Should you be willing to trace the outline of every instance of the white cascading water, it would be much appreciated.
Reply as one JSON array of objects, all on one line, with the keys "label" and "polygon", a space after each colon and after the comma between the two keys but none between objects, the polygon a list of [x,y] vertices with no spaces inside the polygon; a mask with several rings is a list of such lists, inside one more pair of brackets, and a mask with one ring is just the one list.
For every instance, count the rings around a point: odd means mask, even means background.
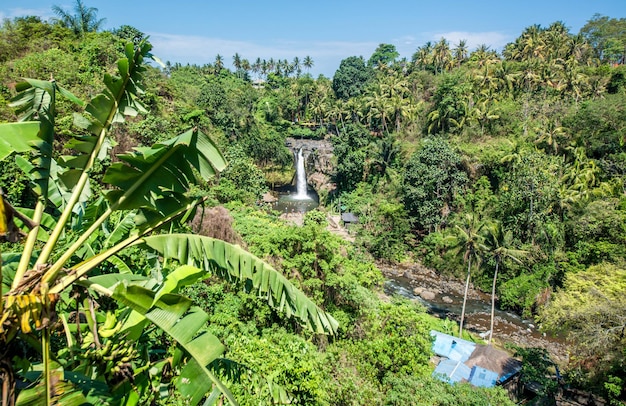
[{"label": "white cascading water", "polygon": [[309,199],[307,192],[307,183],[305,169],[305,161],[303,155],[302,148],[300,148],[297,154],[296,161],[296,194],[294,198],[298,200],[302,200]]}]

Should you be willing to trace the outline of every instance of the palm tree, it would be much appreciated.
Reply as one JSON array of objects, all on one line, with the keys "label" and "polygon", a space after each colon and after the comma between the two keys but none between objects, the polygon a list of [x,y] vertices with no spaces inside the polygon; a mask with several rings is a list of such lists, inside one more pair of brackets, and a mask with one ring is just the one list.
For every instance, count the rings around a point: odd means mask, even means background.
[{"label": "palm tree", "polygon": [[485,251],[484,238],[481,233],[485,225],[475,213],[466,213],[464,217],[461,219],[460,224],[456,224],[454,233],[451,237],[453,247],[457,250],[458,253],[463,253],[463,262],[467,264],[467,271],[459,330],[459,337],[462,337],[463,326],[464,322],[466,305],[471,275],[472,261],[479,265],[481,261],[481,254]]},{"label": "palm tree", "polygon": [[238,53],[234,53],[236,54],[233,57],[233,66],[235,67],[236,71],[239,71],[241,68],[241,64],[242,62],[241,57]]},{"label": "palm tree", "polygon": [[308,73],[310,69],[314,66],[314,62],[312,58],[311,57],[307,55],[304,59],[303,62],[303,66],[307,69],[307,73]]},{"label": "palm tree", "polygon": [[546,145],[556,155],[560,146],[559,143],[561,139],[567,136],[565,128],[561,126],[558,122],[554,120],[544,119],[536,129],[537,139],[533,142],[537,145]]},{"label": "palm tree", "polygon": [[220,74],[219,73],[223,67],[223,57],[219,54],[217,54],[215,58],[214,66],[215,66],[216,73]]},{"label": "palm tree", "polygon": [[433,57],[435,65],[436,72],[437,74],[437,68],[439,68],[439,73],[443,73],[444,69],[448,67],[451,60],[451,52],[448,41],[444,38],[440,38],[442,39],[434,46],[433,53]]},{"label": "palm tree", "polygon": [[260,71],[261,73],[262,62],[260,57],[257,57],[257,58],[251,67],[252,71],[258,79],[258,75]]},{"label": "palm tree", "polygon": [[296,77],[300,77],[302,69],[302,65],[299,58],[297,57],[298,56],[294,57],[292,64],[293,69],[296,73]]},{"label": "palm tree", "polygon": [[433,61],[433,54],[432,56],[433,46],[430,41],[423,46],[418,48],[413,55],[412,60],[421,70],[423,70],[432,65]]},{"label": "palm tree", "polygon": [[525,256],[527,251],[520,250],[509,248],[512,244],[513,236],[510,231],[505,231],[500,222],[495,222],[486,227],[486,246],[488,247],[490,256],[495,260],[495,267],[492,285],[491,302],[491,314],[488,344],[491,344],[494,327],[495,309],[495,295],[499,266],[505,259],[509,259],[521,265],[520,257]]},{"label": "palm tree", "polygon": [[252,69],[252,67],[248,59],[243,58],[241,61],[241,70],[243,71],[244,75],[245,76],[249,74],[249,73]]},{"label": "palm tree", "polygon": [[458,45],[454,48],[453,53],[453,55],[458,67],[464,62],[467,60],[468,56],[468,51],[467,44],[466,40],[460,40]]},{"label": "palm tree", "polygon": [[98,19],[97,16],[98,9],[93,7],[88,7],[80,0],[76,0],[73,10],[75,14],[71,14],[71,12],[67,11],[56,5],[52,5],[52,11],[60,18],[54,19],[66,27],[72,29],[74,33],[81,36],[85,33],[98,31],[102,26],[106,19]]}]

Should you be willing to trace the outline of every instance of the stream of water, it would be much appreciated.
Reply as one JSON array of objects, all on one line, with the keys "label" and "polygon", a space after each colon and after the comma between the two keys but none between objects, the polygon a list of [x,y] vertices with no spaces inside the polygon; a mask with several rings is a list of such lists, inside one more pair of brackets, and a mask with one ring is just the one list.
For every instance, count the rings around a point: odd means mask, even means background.
[{"label": "stream of water", "polygon": [[[461,282],[432,278],[433,273],[422,275],[406,277],[401,274],[388,274],[384,288],[386,294],[391,295],[396,294],[419,302],[424,305],[429,313],[438,317],[459,321],[463,302],[462,286]],[[563,339],[542,333],[531,320],[524,320],[514,313],[496,308],[493,337],[496,342],[505,343],[512,343],[525,347],[536,347],[545,348],[552,355],[555,360],[565,360],[567,356],[567,349]],[[491,301],[490,296],[474,290],[468,297],[466,308],[465,328],[486,339],[490,327]],[[427,289],[431,294],[432,299],[426,300],[418,293]]]}]

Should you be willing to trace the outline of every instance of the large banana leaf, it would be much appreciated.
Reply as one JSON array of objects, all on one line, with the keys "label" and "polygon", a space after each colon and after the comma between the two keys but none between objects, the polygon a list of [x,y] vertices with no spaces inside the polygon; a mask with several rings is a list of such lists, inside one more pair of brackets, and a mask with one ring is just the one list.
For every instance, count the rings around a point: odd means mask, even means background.
[{"label": "large banana leaf", "polygon": [[[191,301],[176,294],[183,286],[191,285],[206,276],[206,272],[191,266],[184,265],[169,273],[159,287],[154,286],[151,278],[130,274],[110,274],[91,277],[79,284],[94,288],[98,286],[104,289],[95,289],[101,291],[112,290],[112,296],[133,310],[125,322],[121,331],[128,339],[135,340],[142,334],[148,321],[152,321],[175,339],[191,356],[176,382],[177,387],[190,405],[196,405],[216,386],[219,394],[224,393],[227,397],[231,397],[211,371],[217,372],[231,382],[239,382],[244,374],[258,392],[266,391],[275,403],[290,404],[290,395],[280,386],[260,376],[249,368],[230,360],[218,357],[225,349],[215,338],[204,331],[208,316],[198,308],[191,307]],[[202,353],[196,350],[201,347],[205,347]],[[190,344],[190,340],[198,340],[198,343]]]},{"label": "large banana leaf", "polygon": [[40,124],[38,121],[31,121],[27,122],[7,123],[0,124],[0,134],[2,135],[0,138],[0,161],[4,160],[10,155],[14,153],[22,153],[30,151],[33,147],[32,144],[39,141],[38,133]]},{"label": "large banana leaf", "polygon": [[195,179],[194,168],[205,180],[226,167],[226,161],[214,143],[208,136],[197,129],[193,129],[163,143],[158,143],[150,147],[136,148],[134,152],[118,156],[121,161],[110,166],[102,180],[118,188],[107,193],[107,198],[118,209],[143,209],[156,210],[162,213],[171,211],[172,205],[180,207],[188,201],[184,194]]},{"label": "large banana leaf", "polygon": [[281,274],[264,261],[244,250],[239,246],[230,244],[220,240],[203,236],[184,234],[170,234],[166,235],[149,236],[143,239],[144,243],[166,258],[176,259],[181,263],[201,268],[207,272],[213,273],[228,280],[242,282],[247,291],[256,291],[259,297],[265,298],[271,306],[285,313],[290,317],[295,316],[304,325],[315,332],[333,334],[337,332],[338,323],[331,315],[323,311],[310,299]]},{"label": "large banana leaf", "polygon": [[[141,315],[156,325],[173,338],[192,358],[192,363],[197,367],[197,371],[210,380],[227,398],[231,404],[236,405],[236,401],[228,389],[207,367],[212,362],[225,352],[225,347],[217,338],[204,329],[209,318],[207,314],[199,308],[192,305],[191,300],[181,295],[169,293],[162,293],[157,297],[158,293],[137,285],[130,284],[125,280],[115,286],[112,297]],[[194,382],[190,380],[189,385],[194,387]],[[205,378],[200,380],[205,383]]]},{"label": "large banana leaf", "polygon": [[[20,122],[0,125],[0,161],[14,153],[34,152],[30,165],[23,169],[33,182],[35,192],[44,198],[48,195],[49,171],[52,160],[52,146],[54,141],[55,101],[57,92],[79,105],[84,104],[76,96],[61,87],[54,81],[44,81],[33,79],[26,79],[16,85],[17,95],[12,99],[11,106],[16,108],[16,112],[19,116]],[[35,119],[39,121],[29,121]]]}]

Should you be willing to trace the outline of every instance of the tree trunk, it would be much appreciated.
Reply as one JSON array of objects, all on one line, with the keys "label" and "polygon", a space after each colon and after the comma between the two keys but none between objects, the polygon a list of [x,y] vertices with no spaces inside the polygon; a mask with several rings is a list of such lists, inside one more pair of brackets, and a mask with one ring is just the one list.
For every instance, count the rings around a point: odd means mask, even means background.
[{"label": "tree trunk", "polygon": [[495,295],[497,275],[498,273],[499,262],[497,259],[495,269],[492,286],[491,305],[491,315],[489,335],[488,344],[489,346],[491,343],[494,327],[495,307]]},{"label": "tree trunk", "polygon": [[459,330],[459,338],[462,338],[462,334],[465,314],[466,304],[467,299],[470,280],[471,258],[470,258],[468,262],[468,265],[466,281],[465,285],[461,316]]},{"label": "tree trunk", "polygon": [[15,379],[12,367],[11,359],[8,359],[8,354],[4,354],[2,360],[0,360],[0,404],[7,406],[13,406],[15,403]]}]

